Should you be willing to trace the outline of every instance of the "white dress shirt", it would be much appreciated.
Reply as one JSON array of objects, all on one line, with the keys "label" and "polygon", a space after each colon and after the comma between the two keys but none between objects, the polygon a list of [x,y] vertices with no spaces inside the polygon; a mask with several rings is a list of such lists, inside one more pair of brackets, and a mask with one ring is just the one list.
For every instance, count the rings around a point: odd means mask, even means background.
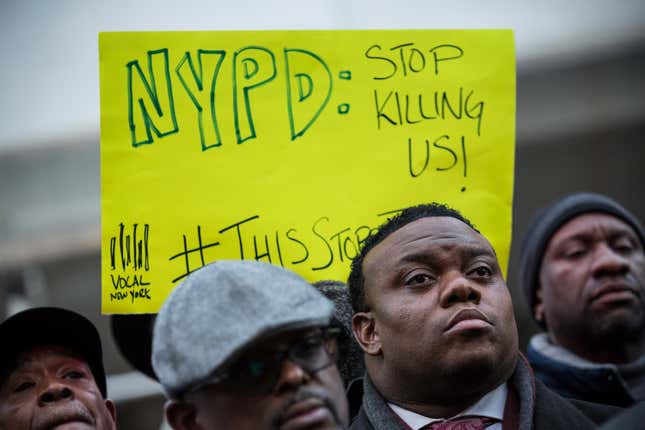
[{"label": "white dress shirt", "polygon": [[[501,421],[486,428],[486,430],[502,430],[502,422],[508,391],[506,382],[494,390],[488,393],[484,396],[475,404],[447,420],[468,415],[476,415],[498,419]],[[418,430],[424,426],[437,421],[444,421],[447,419],[439,418],[431,418],[424,416],[388,402],[389,407],[413,430]]]}]

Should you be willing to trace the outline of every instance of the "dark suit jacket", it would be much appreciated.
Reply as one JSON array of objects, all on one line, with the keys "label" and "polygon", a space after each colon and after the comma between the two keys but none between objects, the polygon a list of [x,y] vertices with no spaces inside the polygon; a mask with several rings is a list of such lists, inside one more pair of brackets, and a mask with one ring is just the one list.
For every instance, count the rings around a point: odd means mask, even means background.
[{"label": "dark suit jacket", "polygon": [[617,415],[603,425],[600,429],[605,430],[630,430],[645,429],[645,401],[638,403],[634,406]]},{"label": "dark suit jacket", "polygon": [[[514,372],[509,381],[509,388],[516,392],[519,402],[519,410],[517,428],[521,430],[574,430],[595,429],[597,425],[616,413],[619,409],[614,407],[586,402],[570,402],[549,389],[535,379],[529,366],[524,357],[520,355]],[[367,375],[364,382],[363,404],[358,414],[350,426],[350,430],[407,430],[374,386]]]}]

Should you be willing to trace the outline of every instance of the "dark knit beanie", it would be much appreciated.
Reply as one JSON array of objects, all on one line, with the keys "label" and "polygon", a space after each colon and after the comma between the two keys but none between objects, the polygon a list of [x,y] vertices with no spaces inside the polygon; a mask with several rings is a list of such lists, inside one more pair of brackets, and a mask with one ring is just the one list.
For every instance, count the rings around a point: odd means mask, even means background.
[{"label": "dark knit beanie", "polygon": [[[539,275],[543,255],[551,238],[560,227],[570,220],[582,214],[596,212],[605,213],[617,217],[632,227],[645,248],[645,232],[640,222],[622,206],[608,197],[598,194],[581,192],[565,196],[539,211],[530,224],[527,232],[523,238],[521,249],[520,267],[521,285],[532,318],[536,295],[536,291],[539,285]],[[537,322],[544,328],[544,322]]]}]

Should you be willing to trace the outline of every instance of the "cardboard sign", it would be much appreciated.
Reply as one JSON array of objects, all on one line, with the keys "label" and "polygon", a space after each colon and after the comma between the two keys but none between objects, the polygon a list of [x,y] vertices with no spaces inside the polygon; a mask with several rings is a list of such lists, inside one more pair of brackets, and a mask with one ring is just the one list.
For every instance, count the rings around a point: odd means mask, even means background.
[{"label": "cardboard sign", "polygon": [[310,281],[347,278],[350,261],[372,230],[404,207],[436,200],[460,210],[491,240],[505,272],[510,244],[514,158],[515,68],[513,33],[509,30],[449,30],[379,31],[129,32],[100,34],[102,225],[102,312],[107,313],[145,313],[158,311],[168,293],[191,272],[212,261],[223,259],[257,259],[293,269]]}]

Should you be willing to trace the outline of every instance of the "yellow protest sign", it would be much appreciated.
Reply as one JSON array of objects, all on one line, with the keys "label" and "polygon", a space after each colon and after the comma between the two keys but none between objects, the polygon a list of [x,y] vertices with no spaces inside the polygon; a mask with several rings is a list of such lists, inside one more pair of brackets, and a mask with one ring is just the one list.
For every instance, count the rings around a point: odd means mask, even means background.
[{"label": "yellow protest sign", "polygon": [[350,260],[372,229],[406,206],[433,201],[444,202],[460,210],[492,241],[505,272],[510,244],[514,157],[515,69],[513,34],[508,30],[382,30],[370,31],[143,32],[103,33],[99,34],[101,109],[102,260],[102,309],[104,313],[156,313],[169,291],[190,273],[215,259],[259,259],[290,268],[310,280],[347,278]]}]

